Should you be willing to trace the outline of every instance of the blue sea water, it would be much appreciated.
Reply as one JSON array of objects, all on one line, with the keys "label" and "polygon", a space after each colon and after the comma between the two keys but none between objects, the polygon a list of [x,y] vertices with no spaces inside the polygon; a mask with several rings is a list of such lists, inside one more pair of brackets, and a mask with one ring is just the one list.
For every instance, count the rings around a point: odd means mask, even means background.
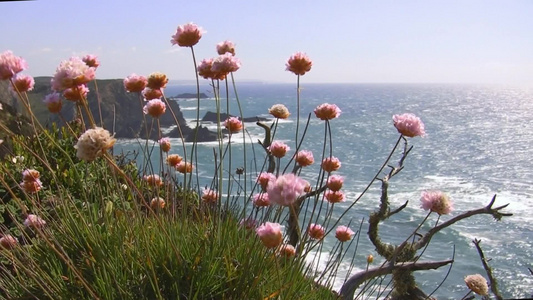
[{"label": "blue sea water", "polygon": [[[392,123],[392,115],[407,112],[415,113],[425,124],[427,137],[409,139],[409,144],[414,146],[405,163],[405,168],[390,181],[389,199],[393,208],[409,201],[407,208],[382,224],[379,233],[385,242],[401,243],[428,214],[420,208],[419,199],[422,191],[432,189],[444,190],[453,200],[454,210],[450,216],[442,216],[440,223],[465,211],[483,207],[496,195],[496,206],[510,204],[504,211],[514,215],[497,222],[489,215],[479,215],[459,222],[435,235],[422,260],[445,260],[451,258],[455,247],[455,261],[448,276],[434,296],[440,299],[461,299],[468,291],[462,279],[467,275],[478,273],[486,275],[472,240],[479,238],[504,298],[528,297],[533,295],[533,276],[527,268],[533,268],[533,179],[533,91],[521,88],[465,85],[353,84],[302,84],[300,96],[300,137],[308,115],[318,105],[325,102],[338,104],[342,111],[340,118],[331,121],[333,141],[332,154],[341,160],[342,166],[338,173],[345,177],[344,191],[348,200],[335,207],[334,217],[340,215],[359,195],[377,171],[398,139],[398,134]],[[284,141],[294,150],[294,133],[296,125],[296,86],[292,84],[237,84],[238,96],[244,116],[267,116],[268,108],[277,103],[285,104],[291,112],[290,120],[278,123],[275,138]],[[378,182],[371,188],[348,213],[340,224],[358,224],[378,207],[380,192]],[[316,161],[320,159],[324,137],[324,123],[312,114],[302,147],[314,152]],[[199,146],[200,185],[206,185],[212,176],[213,150],[218,143],[206,143]],[[366,268],[366,256],[373,253],[376,265],[381,262],[366,234],[367,225],[365,221],[355,259],[357,264],[352,272]],[[423,290],[429,293],[445,279],[448,266],[434,271],[416,272],[417,280]],[[186,119],[195,126],[197,100],[178,100],[179,105]],[[253,123],[247,123],[246,127],[253,143],[265,136],[263,130]],[[189,85],[169,86],[165,92],[168,97],[183,92],[194,92],[196,88]],[[214,99],[202,99],[200,106],[200,118],[207,110],[214,111]],[[319,169],[316,164],[303,172],[302,176],[312,183]],[[234,93],[230,90],[229,105],[231,114],[239,115]],[[339,288],[349,265],[342,264],[334,287]],[[117,145],[126,150],[135,149],[136,141],[121,140]],[[327,248],[336,242],[333,237],[326,239],[321,260],[327,260]],[[232,156],[242,152],[243,143],[235,138]],[[421,229],[421,234],[430,229],[437,220],[434,215]],[[173,139],[173,152],[180,153],[181,139]],[[243,166],[242,157],[233,157],[232,168]],[[201,86],[201,91],[213,95],[211,87]],[[263,150],[256,144],[253,150],[258,154]],[[248,159],[253,155],[252,149],[247,147]],[[255,167],[250,163],[247,168],[254,173]],[[215,130],[214,124],[204,124]]]}]

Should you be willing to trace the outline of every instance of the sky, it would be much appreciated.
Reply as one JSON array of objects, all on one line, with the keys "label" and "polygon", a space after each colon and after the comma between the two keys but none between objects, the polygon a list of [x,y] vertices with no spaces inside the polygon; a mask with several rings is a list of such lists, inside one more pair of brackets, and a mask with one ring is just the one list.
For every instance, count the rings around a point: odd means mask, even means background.
[{"label": "sky", "polygon": [[301,82],[318,83],[462,83],[504,84],[533,86],[533,1],[451,0],[388,1],[326,0],[212,1],[193,0],[144,1],[104,0],[86,1],[36,0],[34,1],[0,2],[0,52],[11,50],[18,56],[24,57],[30,66],[26,73],[35,76],[52,76],[60,62],[72,56],[97,55],[102,63],[96,73],[99,79],[123,78],[132,73],[146,75],[156,71],[164,73],[172,80],[195,80],[191,49],[171,45],[170,40],[178,25],[190,22],[196,23],[206,31],[194,50],[197,61],[216,56],[216,44],[227,39],[236,43],[236,54],[243,66],[234,74],[236,81],[295,82],[297,76],[285,70],[285,62],[296,51],[305,52],[313,61],[312,70],[301,78]]}]

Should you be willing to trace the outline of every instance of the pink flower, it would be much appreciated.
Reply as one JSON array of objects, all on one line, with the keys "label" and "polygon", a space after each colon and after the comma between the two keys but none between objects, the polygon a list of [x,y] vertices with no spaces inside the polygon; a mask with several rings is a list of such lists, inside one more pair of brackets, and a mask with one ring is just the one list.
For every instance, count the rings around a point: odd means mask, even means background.
[{"label": "pink flower", "polygon": [[394,125],[400,134],[407,137],[425,136],[425,131],[423,122],[419,118],[413,114],[409,113],[407,113],[400,115],[394,115],[393,117]]},{"label": "pink flower", "polygon": [[173,167],[177,167],[177,166],[183,159],[180,155],[176,154],[169,154],[166,160],[169,165]]},{"label": "pink flower", "polygon": [[44,99],[43,98],[43,103],[45,103],[48,109],[51,113],[59,113],[61,110],[62,106],[62,102],[59,93],[52,93],[47,95],[46,95]]},{"label": "pink flower", "polygon": [[330,120],[338,117],[341,113],[341,111],[338,106],[334,104],[325,103],[320,105],[314,110],[315,116],[322,120]]},{"label": "pink flower", "polygon": [[337,191],[327,190],[324,194],[324,196],[329,203],[336,203],[343,202],[345,201],[345,197],[343,192],[339,191]]},{"label": "pink flower", "polygon": [[29,228],[41,228],[45,226],[46,224],[46,223],[43,219],[38,216],[33,214],[29,214],[25,220],[24,223],[25,226]]},{"label": "pink flower", "polygon": [[330,190],[334,191],[338,191],[342,188],[344,179],[342,176],[338,175],[331,175],[328,179],[327,184],[327,186]]},{"label": "pink flower", "polygon": [[203,193],[201,198],[205,203],[209,204],[213,204],[218,202],[218,194],[215,190],[209,189],[204,189],[202,193]]},{"label": "pink flower", "polygon": [[27,169],[22,172],[23,180],[24,181],[35,181],[39,179],[40,177],[40,172],[34,169]]},{"label": "pink flower", "polygon": [[153,89],[146,87],[146,88],[142,90],[142,95],[145,99],[145,101],[162,98],[163,94],[162,91],[159,89]]},{"label": "pink flower", "polygon": [[322,162],[321,166],[324,171],[330,173],[339,169],[340,169],[341,165],[341,163],[339,159],[335,157],[332,156],[332,157],[325,158]]},{"label": "pink flower", "polygon": [[345,242],[351,239],[355,233],[349,227],[340,225],[342,226],[338,226],[336,230],[336,238],[341,242]]},{"label": "pink flower", "polygon": [[[215,74],[216,73],[212,71],[213,58],[209,58],[207,59],[203,59],[199,64],[197,68],[198,74],[205,79],[217,79]],[[220,78],[223,79],[225,78]]]},{"label": "pink flower", "polygon": [[241,121],[236,117],[229,117],[224,123],[225,128],[231,133],[236,133],[242,130],[243,129],[243,125]]},{"label": "pink flower", "polygon": [[479,295],[486,296],[488,295],[488,286],[487,281],[482,275],[478,274],[473,274],[475,275],[470,275],[466,276],[464,280],[468,288],[475,293]]},{"label": "pink flower", "polygon": [[165,138],[161,138],[158,142],[160,146],[160,149],[164,152],[169,152],[171,148],[171,146],[170,139],[166,137]]},{"label": "pink flower", "polygon": [[91,81],[95,78],[95,68],[90,67],[78,57],[72,57],[68,60],[62,61],[56,70],[54,76],[51,81],[53,90],[58,91],[62,91],[68,88],[75,87],[79,85],[85,84]]},{"label": "pink flower", "polygon": [[281,104],[275,104],[269,109],[269,113],[276,118],[283,119],[287,119],[290,115],[289,111],[285,105]]},{"label": "pink flower", "polygon": [[156,210],[163,209],[166,205],[166,203],[164,199],[160,197],[154,197],[150,202],[150,208],[151,206],[152,210]]},{"label": "pink flower", "polygon": [[276,179],[276,177],[273,173],[263,172],[261,173],[260,173],[256,181],[257,181],[262,188],[263,191],[266,191],[269,182],[277,180]]},{"label": "pink flower", "polygon": [[193,169],[193,165],[189,162],[181,161],[181,162],[177,164],[175,168],[176,168],[177,171],[184,174],[187,173],[191,173]]},{"label": "pink flower", "polygon": [[261,192],[263,193],[256,194],[254,195],[253,200],[253,204],[258,207],[265,207],[271,205],[268,194]]},{"label": "pink flower", "polygon": [[14,248],[18,245],[18,241],[16,238],[9,234],[5,235],[0,238],[0,249],[5,249],[9,250]]},{"label": "pink flower", "polygon": [[20,57],[13,55],[12,51],[8,50],[0,54],[0,80],[8,80],[16,74],[28,68],[27,62]]},{"label": "pink flower", "polygon": [[68,88],[63,91],[63,95],[65,99],[75,102],[80,100],[82,99],[86,99],[87,95],[89,91],[88,87],[85,85],[79,85],[79,86]]},{"label": "pink flower", "polygon": [[290,147],[286,144],[282,142],[278,141],[273,141],[269,147],[267,148],[274,157],[280,158],[285,156],[286,154],[290,149]]},{"label": "pink flower", "polygon": [[288,258],[294,257],[296,254],[296,250],[293,245],[287,244],[282,244],[278,250],[278,254],[283,257]]},{"label": "pink flower", "polygon": [[88,162],[90,162],[94,160],[98,157],[103,155],[107,150],[112,148],[116,141],[109,131],[103,128],[99,127],[95,127],[87,130],[79,137],[76,145],[74,146],[77,151],[77,157]]},{"label": "pink flower", "polygon": [[299,165],[303,167],[308,166],[314,163],[314,159],[313,154],[311,151],[305,150],[300,150],[296,155],[295,160]]},{"label": "pink flower", "polygon": [[288,206],[295,202],[301,195],[305,193],[305,190],[308,184],[306,181],[295,175],[290,173],[278,177],[274,180],[269,181],[267,188],[268,195],[271,202],[283,206]]},{"label": "pink flower", "polygon": [[309,236],[313,239],[318,239],[316,240],[322,239],[325,235],[325,230],[321,225],[317,224],[310,224],[308,231]]},{"label": "pink flower", "polygon": [[241,66],[240,60],[235,57],[230,53],[224,53],[226,54],[221,55],[214,59],[213,63],[211,68],[213,72],[217,73],[226,74],[237,71]]},{"label": "pink flower", "polygon": [[235,46],[233,42],[226,40],[226,41],[218,43],[216,46],[217,52],[220,55],[222,55],[226,53],[230,53],[233,55],[235,55]]},{"label": "pink flower", "polygon": [[82,58],[82,61],[86,63],[87,66],[92,67],[96,69],[100,64],[100,63],[97,56],[95,55],[88,54]]},{"label": "pink flower", "polygon": [[159,90],[165,88],[169,80],[165,74],[158,72],[154,72],[150,74],[149,75],[147,79],[147,87],[155,90]]},{"label": "pink flower", "polygon": [[452,203],[447,195],[440,191],[423,191],[421,197],[421,207],[425,210],[429,210],[438,213],[439,215],[448,214],[453,210]]},{"label": "pink flower", "polygon": [[143,109],[144,114],[150,115],[150,116],[154,118],[158,118],[165,113],[166,109],[166,106],[164,102],[159,99],[153,99],[149,101],[146,104]]},{"label": "pink flower", "polygon": [[176,33],[172,37],[171,41],[172,45],[178,45],[182,47],[191,47],[197,44],[201,38],[202,34],[206,32],[200,27],[193,23],[189,23],[187,24],[178,26]]},{"label": "pink flower", "polygon": [[13,83],[11,87],[15,92],[15,90],[21,93],[33,90],[35,82],[33,77],[28,75],[18,74],[13,77]]},{"label": "pink flower", "polygon": [[[127,92],[141,92],[146,87],[147,83],[148,82],[146,77],[132,73],[131,75],[127,76],[124,80],[124,86]],[[158,98],[160,97],[155,97]]]},{"label": "pink flower", "polygon": [[312,62],[308,56],[304,53],[300,52],[296,52],[290,57],[286,63],[286,71],[289,71],[297,75],[303,75],[310,70],[312,66]]},{"label": "pink flower", "polygon": [[155,174],[149,174],[151,175],[146,175],[142,178],[151,186],[161,186],[164,184],[163,181],[159,175]]},{"label": "pink flower", "polygon": [[266,222],[260,226],[256,229],[256,233],[259,237],[263,244],[268,248],[274,248],[281,244],[282,240],[281,226],[277,223]]},{"label": "pink flower", "polygon": [[41,190],[42,188],[42,182],[38,179],[31,181],[22,181],[20,184],[21,189],[25,192],[28,193],[35,193]]}]

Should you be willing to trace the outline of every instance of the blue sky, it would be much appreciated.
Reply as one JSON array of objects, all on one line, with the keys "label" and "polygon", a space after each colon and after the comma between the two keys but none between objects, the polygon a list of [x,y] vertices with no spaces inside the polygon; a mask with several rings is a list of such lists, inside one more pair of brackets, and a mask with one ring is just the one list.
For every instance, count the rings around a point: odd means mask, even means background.
[{"label": "blue sky", "polygon": [[444,1],[350,1],[346,0],[320,1],[238,1],[234,0],[218,1],[69,1],[37,0],[18,2],[0,2],[0,9],[3,13],[0,19],[0,51],[10,50],[26,59],[30,66],[28,73],[34,76],[51,76],[60,62],[74,55],[97,54],[102,64],[97,73],[98,78],[123,78],[133,72],[146,75],[155,71],[163,72],[176,81],[195,79],[190,49],[171,45],[170,40],[178,25],[193,22],[201,26],[207,31],[195,49],[197,60],[216,56],[215,44],[228,38],[237,44],[236,52],[243,66],[235,75],[237,80],[257,80],[271,82],[295,82],[295,75],[285,71],[285,60],[296,51],[306,52],[314,62],[313,70],[302,77],[302,82],[453,83],[483,83],[533,85],[533,1],[450,0]]}]

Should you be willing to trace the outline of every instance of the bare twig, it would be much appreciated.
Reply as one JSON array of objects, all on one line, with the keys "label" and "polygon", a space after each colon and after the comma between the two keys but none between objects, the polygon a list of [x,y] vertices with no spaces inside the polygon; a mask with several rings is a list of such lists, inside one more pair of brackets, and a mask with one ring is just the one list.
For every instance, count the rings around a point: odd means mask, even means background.
[{"label": "bare twig", "polygon": [[480,209],[472,210],[468,211],[453,218],[439,225],[434,227],[425,234],[415,245],[416,249],[420,249],[426,245],[431,239],[434,234],[445,228],[450,226],[459,221],[472,216],[480,214],[488,214],[492,215],[495,219],[499,220],[503,217],[512,216],[512,213],[503,213],[499,211],[505,208],[510,204],[506,204],[495,208],[492,207],[496,199],[496,195],[495,194],[489,204],[485,207]]},{"label": "bare twig", "polygon": [[502,300],[503,299],[497,288],[497,282],[495,278],[493,277],[491,268],[488,264],[480,245],[481,240],[475,239],[472,242],[474,243],[476,247],[480,257],[481,261],[489,279],[491,290],[498,300]]},{"label": "bare twig", "polygon": [[447,260],[445,261],[417,262],[410,262],[394,264],[389,264],[383,267],[378,267],[359,272],[350,277],[343,285],[340,291],[341,299],[345,300],[349,299],[353,299],[355,291],[362,283],[366,281],[376,277],[390,274],[395,271],[412,271],[436,269],[453,262],[453,260]]}]

